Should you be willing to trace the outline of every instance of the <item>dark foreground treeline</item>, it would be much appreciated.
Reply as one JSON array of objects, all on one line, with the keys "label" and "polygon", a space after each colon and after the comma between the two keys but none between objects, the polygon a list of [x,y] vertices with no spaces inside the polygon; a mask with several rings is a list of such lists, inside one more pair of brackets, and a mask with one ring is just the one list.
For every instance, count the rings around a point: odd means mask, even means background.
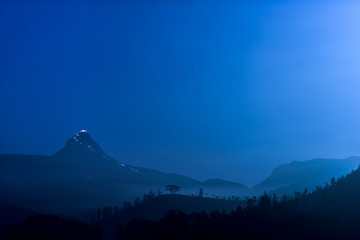
[{"label": "dark foreground treeline", "polygon": [[337,180],[333,179],[322,188],[318,187],[313,193],[308,194],[306,190],[302,193],[295,193],[293,197],[278,199],[275,195],[271,197],[265,194],[258,199],[254,198],[249,199],[245,208],[239,207],[230,213],[213,211],[209,214],[203,213],[186,214],[180,211],[171,211],[159,221],[133,220],[123,227],[118,226],[118,239],[125,239],[360,239],[360,171],[359,169],[346,176]]},{"label": "dark foreground treeline", "polygon": [[172,211],[159,221],[154,222],[146,220],[134,220],[128,223],[122,232],[118,231],[118,239],[329,239],[336,232],[331,228],[332,222],[321,216],[297,215],[291,215],[278,218],[255,213],[244,213],[237,211],[233,214],[226,214],[215,211],[208,215],[205,213],[194,213],[189,215],[179,211]]},{"label": "dark foreground treeline", "polygon": [[[257,199],[253,198],[248,199],[244,207],[239,206],[232,211],[215,210],[209,213],[203,212],[185,213],[179,210],[172,210],[159,220],[134,219],[126,223],[122,222],[116,217],[98,222],[96,226],[83,223],[78,221],[43,215],[31,217],[24,221],[22,225],[8,228],[6,232],[6,239],[130,239],[230,239],[360,239],[360,170],[358,169],[350,174],[337,180],[333,179],[323,187],[309,194],[306,190],[302,193],[296,193],[290,198],[285,197],[279,198],[274,195],[270,196],[266,194]],[[152,204],[157,201],[163,206],[165,198],[151,198]],[[175,196],[165,197],[169,198],[181,199]],[[113,234],[106,234],[110,228]],[[151,211],[159,211],[152,207]],[[192,204],[191,200],[186,204]]]},{"label": "dark foreground treeline", "polygon": [[209,212],[215,209],[220,209],[228,211],[234,210],[238,205],[245,206],[246,201],[235,198],[212,198],[200,196],[191,196],[176,194],[167,194],[154,196],[154,195],[145,194],[143,199],[137,198],[133,204],[129,202],[124,202],[122,207],[105,207],[97,209],[96,214],[91,214],[88,220],[92,223],[97,222],[118,222],[125,223],[135,218],[140,218],[152,220],[157,220],[167,214],[170,209],[175,209],[180,210],[186,213],[199,212],[204,211]]},{"label": "dark foreground treeline", "polygon": [[92,226],[85,223],[77,220],[61,218],[56,216],[50,215],[35,215],[29,217],[23,221],[21,225],[17,226],[11,226],[7,228],[3,234],[4,239],[19,240],[86,240],[101,240],[101,229],[96,226]]}]

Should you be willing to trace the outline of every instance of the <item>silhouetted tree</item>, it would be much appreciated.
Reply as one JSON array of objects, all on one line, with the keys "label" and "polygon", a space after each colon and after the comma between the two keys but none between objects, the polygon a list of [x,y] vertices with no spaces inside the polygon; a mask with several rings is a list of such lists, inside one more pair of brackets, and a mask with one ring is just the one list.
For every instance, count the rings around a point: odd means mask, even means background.
[{"label": "silhouetted tree", "polygon": [[181,187],[177,185],[167,185],[165,189],[166,191],[170,191],[172,193],[170,194],[175,194],[175,193],[180,191]]},{"label": "silhouetted tree", "polygon": [[334,177],[333,178],[332,177],[330,181],[331,185],[332,186],[336,185],[336,181]]},{"label": "silhouetted tree", "polygon": [[273,207],[277,207],[278,203],[278,200],[276,195],[274,192],[272,200]]},{"label": "silhouetted tree", "polygon": [[288,196],[287,195],[283,195],[281,198],[281,202],[286,202],[288,200]]},{"label": "silhouetted tree", "polygon": [[154,191],[151,190],[147,193],[149,194],[144,194],[143,200],[151,199],[155,198],[155,194],[156,195]]},{"label": "silhouetted tree", "polygon": [[132,207],[132,206],[131,202],[125,201],[124,200],[122,207],[123,210],[127,209]]},{"label": "silhouetted tree", "polygon": [[294,194],[294,199],[299,199],[301,196],[302,195],[301,192],[299,192],[295,191]]},{"label": "silhouetted tree", "polygon": [[306,196],[308,194],[308,190],[309,189],[305,188],[303,194],[301,195]]},{"label": "silhouetted tree", "polygon": [[120,210],[119,206],[114,206],[113,211],[113,215],[116,215],[114,216],[119,215],[120,211]]},{"label": "silhouetted tree", "polygon": [[219,217],[221,214],[218,210],[214,210],[210,212],[209,216],[212,220],[213,219],[219,218]]},{"label": "silhouetted tree", "polygon": [[204,192],[202,187],[201,189],[200,187],[199,192],[199,197],[203,197]]},{"label": "silhouetted tree", "polygon": [[249,209],[254,207],[256,202],[256,196],[255,196],[251,198],[246,197],[248,198],[245,199],[247,199],[246,203],[247,201],[247,208]]},{"label": "silhouetted tree", "polygon": [[264,212],[264,213],[269,211],[271,207],[271,201],[269,197],[265,192],[261,197],[260,196],[258,207],[259,205],[260,210]]},{"label": "silhouetted tree", "polygon": [[148,198],[150,199],[155,198],[155,192],[152,190],[151,189],[148,193]]},{"label": "silhouetted tree", "polygon": [[101,219],[101,210],[99,207],[97,210],[97,221],[100,221]]},{"label": "silhouetted tree", "polygon": [[112,216],[112,208],[111,206],[109,207],[103,207],[102,210],[102,219],[106,219]]},{"label": "silhouetted tree", "polygon": [[[134,201],[134,206],[139,206],[141,201],[140,202],[140,198],[138,197],[136,197]],[[145,196],[144,194],[144,198],[145,200]]]},{"label": "silhouetted tree", "polygon": [[235,213],[238,217],[239,216],[242,215],[243,211],[241,206],[240,205],[236,208]]}]

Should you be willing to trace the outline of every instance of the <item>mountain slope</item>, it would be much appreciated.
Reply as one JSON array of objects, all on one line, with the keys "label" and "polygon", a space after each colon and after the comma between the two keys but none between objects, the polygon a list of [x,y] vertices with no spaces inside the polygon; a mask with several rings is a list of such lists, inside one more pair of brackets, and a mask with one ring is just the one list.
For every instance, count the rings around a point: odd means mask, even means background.
[{"label": "mountain slope", "polygon": [[279,194],[291,194],[295,191],[303,191],[305,187],[311,190],[317,186],[322,186],[333,177],[337,178],[350,172],[360,164],[360,157],[352,157],[345,159],[315,159],[301,162],[295,161],[288,164],[281,165],[275,169],[269,177],[259,184],[255,185],[251,190],[254,193],[262,193],[265,191],[275,192]]},{"label": "mountain slope", "polygon": [[128,166],[105,154],[101,148],[86,131],[81,131],[68,140],[64,147],[52,156],[0,155],[0,198],[13,204],[51,212],[96,208],[108,205],[118,205],[125,200],[131,200],[154,188],[163,188],[166,184],[191,185],[198,185],[198,181],[179,175],[175,176],[153,171],[145,169],[138,169]]},{"label": "mountain slope", "polygon": [[69,212],[90,210],[94,208],[112,205],[119,205],[124,201],[131,201],[137,197],[142,195],[150,190],[164,189],[166,185],[173,184],[181,186],[184,191],[187,189],[198,192],[203,182],[177,174],[167,174],[155,170],[130,166],[118,161],[105,153],[97,143],[93,140],[88,132],[82,130],[67,141],[64,147],[52,156],[28,155],[0,155],[0,199],[15,205],[32,208],[39,211],[58,212]]},{"label": "mountain slope", "polygon": [[225,196],[229,197],[234,196],[242,196],[248,194],[248,187],[242,184],[221,179],[210,179],[208,180],[203,182],[202,187],[203,188],[205,193],[209,194],[210,193],[215,193],[215,195]]}]

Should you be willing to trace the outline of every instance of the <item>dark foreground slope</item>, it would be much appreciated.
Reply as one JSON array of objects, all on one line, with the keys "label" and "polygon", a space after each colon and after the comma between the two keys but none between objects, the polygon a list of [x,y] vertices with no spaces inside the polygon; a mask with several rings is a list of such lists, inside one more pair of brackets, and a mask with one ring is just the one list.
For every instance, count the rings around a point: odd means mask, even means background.
[{"label": "dark foreground slope", "polygon": [[155,197],[148,197],[140,202],[136,203],[131,207],[125,208],[113,216],[110,220],[122,223],[126,223],[130,220],[137,218],[152,220],[157,220],[166,214],[169,210],[174,209],[180,210],[186,213],[191,213],[197,211],[202,211],[209,212],[213,210],[226,211],[231,211],[235,209],[240,205],[244,206],[245,202],[238,199],[234,200],[228,199],[221,199],[209,198],[194,196],[193,197],[184,195],[180,195],[176,194],[172,195],[167,194]]},{"label": "dark foreground slope", "polygon": [[332,179],[331,184],[317,190],[310,194],[305,192],[296,194],[290,199],[264,195],[258,199],[253,198],[249,199],[245,208],[239,208],[230,213],[224,213],[215,210],[209,214],[203,213],[197,213],[187,214],[181,211],[172,211],[158,221],[138,220],[131,221],[123,228],[118,227],[118,236],[127,239],[360,239],[360,169],[344,177],[337,180]]},{"label": "dark foreground slope", "polygon": [[4,233],[0,237],[0,239],[11,240],[23,240],[27,239],[32,240],[77,240],[101,240],[101,230],[99,227],[90,225],[80,221],[72,219],[67,219],[51,215],[34,215],[24,220],[21,225],[14,226],[8,227]]},{"label": "dark foreground slope", "polygon": [[114,207],[115,208],[105,207],[96,211],[91,221],[87,223],[72,219],[67,219],[58,217],[51,215],[37,215],[28,217],[24,222],[15,222],[0,231],[0,238],[11,239],[79,239],[118,239],[119,235],[126,224],[133,219],[143,219],[143,221],[155,221],[160,219],[169,212],[182,210],[181,211],[189,214],[196,211],[200,211],[207,214],[217,209],[222,212],[230,212],[236,209],[240,205],[244,206],[244,202],[236,199],[231,200],[207,198],[196,196],[175,195],[162,195],[158,196],[150,195],[146,195],[142,201],[137,202],[133,205],[125,205],[120,208]]},{"label": "dark foreground slope", "polygon": [[244,207],[245,202],[238,199],[217,199],[204,197],[180,195],[175,194],[173,195],[168,195],[152,196],[146,195],[142,201],[136,203],[132,206],[123,207],[118,210],[112,211],[113,212],[112,216],[105,218],[100,221],[102,227],[104,239],[115,239],[116,231],[120,229],[130,221],[134,219],[150,220],[155,221],[160,219],[170,211],[179,210],[185,213],[190,214],[194,212],[203,212],[207,214],[214,210],[218,210],[221,212],[230,212],[236,209],[239,205]]}]

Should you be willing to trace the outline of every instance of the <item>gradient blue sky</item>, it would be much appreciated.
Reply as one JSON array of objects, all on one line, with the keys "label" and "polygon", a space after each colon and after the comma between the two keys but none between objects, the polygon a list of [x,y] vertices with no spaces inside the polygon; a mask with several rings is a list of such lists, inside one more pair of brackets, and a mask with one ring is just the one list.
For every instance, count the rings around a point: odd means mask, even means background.
[{"label": "gradient blue sky", "polygon": [[128,164],[184,174],[201,180],[218,177],[251,185],[263,180],[277,165],[295,160],[305,160],[317,157],[344,157],[360,154],[360,4],[356,1],[217,1],[100,1],[39,1],[1,1],[0,9],[0,153],[53,154],[64,145],[66,140],[81,129],[87,129],[107,153]]}]

